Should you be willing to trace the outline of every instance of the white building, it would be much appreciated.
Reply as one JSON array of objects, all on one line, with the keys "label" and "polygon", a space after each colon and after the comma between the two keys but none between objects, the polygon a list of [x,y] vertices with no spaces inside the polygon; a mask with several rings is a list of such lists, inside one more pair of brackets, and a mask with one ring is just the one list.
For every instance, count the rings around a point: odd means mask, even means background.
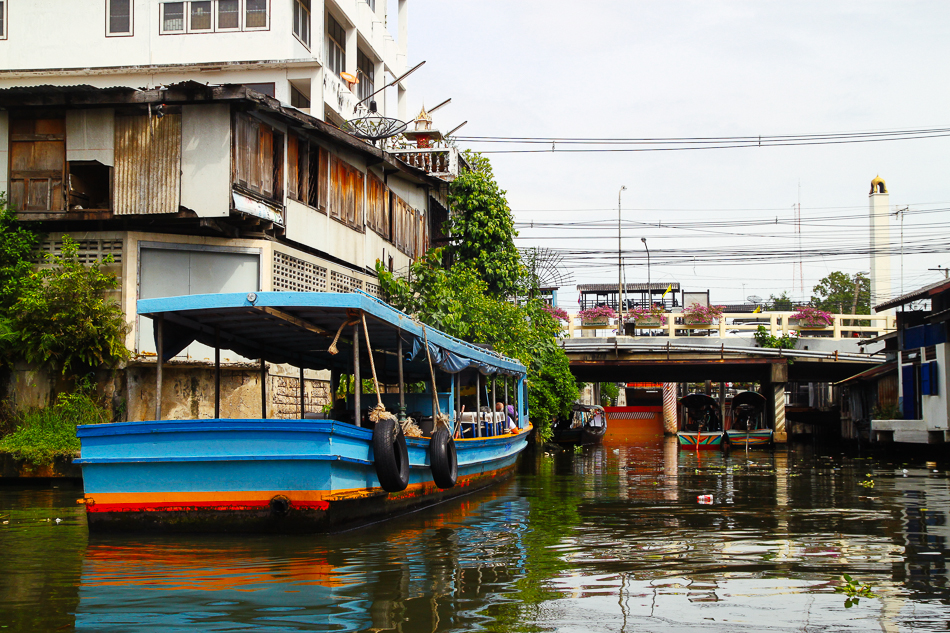
[{"label": "white building", "polygon": [[[245,84],[284,103],[304,109],[320,119],[338,124],[353,117],[356,103],[407,71],[408,0],[191,0],[175,2],[153,0],[1,0],[0,5],[0,88],[28,85],[90,85],[98,87],[124,86],[147,89],[187,81],[215,84]],[[405,85],[397,85],[396,90],[383,91],[377,97],[380,112],[406,120]],[[341,72],[359,81],[353,85],[341,78]],[[397,40],[389,32],[397,31]]]},{"label": "white building", "polygon": [[[135,316],[137,299],[198,293],[285,290],[378,293],[375,265],[402,272],[429,248],[443,241],[447,186],[461,165],[457,149],[441,147],[388,151],[341,131],[336,125],[353,116],[356,103],[404,71],[406,58],[407,0],[328,0],[318,5],[305,0],[214,0],[175,2],[152,0],[0,0],[0,185],[22,221],[33,222],[49,235],[43,249],[56,253],[65,233],[79,242],[81,259],[91,262],[111,254],[121,285],[118,298],[132,323],[126,344],[135,356],[114,387],[126,403],[129,419],[146,419],[155,348],[149,321]],[[179,370],[162,395],[171,417],[207,415],[210,350],[194,344],[175,359]],[[268,416],[296,410],[299,386],[276,366],[270,372]],[[236,370],[237,396],[223,404],[225,416],[259,414],[238,392],[259,378]],[[35,375],[23,373],[14,391],[27,401],[49,391]],[[386,28],[387,9],[398,7],[400,39],[394,42]],[[399,107],[379,95],[380,110],[404,109],[405,86],[398,86]],[[326,387],[311,373],[310,393]],[[37,25],[45,28],[42,45],[37,45]],[[343,82],[348,73],[360,83]]]}]

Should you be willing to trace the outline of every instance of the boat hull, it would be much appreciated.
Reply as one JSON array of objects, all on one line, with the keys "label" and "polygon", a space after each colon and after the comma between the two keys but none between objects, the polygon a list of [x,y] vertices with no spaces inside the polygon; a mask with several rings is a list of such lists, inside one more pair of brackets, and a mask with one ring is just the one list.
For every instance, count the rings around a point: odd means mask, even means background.
[{"label": "boat hull", "polygon": [[772,429],[761,429],[747,432],[736,430],[728,430],[727,433],[729,443],[741,447],[749,446],[750,447],[766,447],[772,444],[773,434]]},{"label": "boat hull", "polygon": [[724,434],[721,432],[702,433],[681,431],[677,433],[679,445],[681,449],[703,450],[720,450],[722,445]]},{"label": "boat hull", "polygon": [[373,522],[478,490],[507,478],[513,471],[517,456],[525,448],[528,432],[470,440],[455,440],[460,472],[455,487],[443,490],[435,487],[428,462],[428,438],[407,438],[410,462],[410,482],[405,491],[389,494],[379,486],[373,461],[372,430],[334,421],[284,420],[203,420],[123,423],[80,427],[78,434],[82,442],[82,465],[88,523],[91,531],[214,532],[266,532],[287,533],[328,532]]}]

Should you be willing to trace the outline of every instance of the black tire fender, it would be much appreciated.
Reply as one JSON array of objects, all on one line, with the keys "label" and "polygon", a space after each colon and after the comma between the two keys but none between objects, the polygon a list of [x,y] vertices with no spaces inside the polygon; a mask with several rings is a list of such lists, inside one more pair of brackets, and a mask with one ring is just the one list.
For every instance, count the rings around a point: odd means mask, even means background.
[{"label": "black tire fender", "polygon": [[402,429],[396,420],[386,419],[376,423],[373,434],[374,462],[376,474],[382,488],[388,492],[399,492],[406,489],[409,481],[409,461],[407,445]]},{"label": "black tire fender", "polygon": [[458,473],[458,463],[455,443],[449,431],[444,427],[440,427],[431,437],[429,445],[429,458],[433,479],[437,487],[444,489],[452,488],[456,484]]}]

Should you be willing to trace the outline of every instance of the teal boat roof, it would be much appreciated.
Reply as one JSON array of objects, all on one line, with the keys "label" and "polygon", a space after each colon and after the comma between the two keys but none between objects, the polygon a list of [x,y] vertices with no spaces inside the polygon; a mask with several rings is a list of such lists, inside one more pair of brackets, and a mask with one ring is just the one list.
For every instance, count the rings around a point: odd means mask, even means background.
[{"label": "teal boat roof", "polygon": [[[345,326],[337,343],[339,354],[333,355],[327,351],[341,325],[358,320],[365,315],[376,366],[382,382],[395,377],[397,369],[396,354],[399,337],[403,339],[403,349],[407,359],[404,365],[407,378],[428,378],[429,370],[423,342],[427,340],[434,363],[450,374],[470,367],[486,374],[525,375],[525,367],[518,361],[456,338],[423,324],[380,300],[365,293],[258,292],[192,295],[138,300],[137,314],[163,321],[163,356],[167,361],[195,341],[214,347],[217,339],[222,349],[228,349],[248,358],[318,370],[332,369],[348,373],[352,370],[353,325]],[[368,360],[361,322],[359,326],[361,357]]]}]

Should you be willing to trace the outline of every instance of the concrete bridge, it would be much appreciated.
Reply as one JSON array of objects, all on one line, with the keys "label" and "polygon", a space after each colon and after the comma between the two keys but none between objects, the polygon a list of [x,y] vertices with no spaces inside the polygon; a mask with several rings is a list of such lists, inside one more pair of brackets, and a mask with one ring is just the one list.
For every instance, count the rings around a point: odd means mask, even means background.
[{"label": "concrete bridge", "polygon": [[[865,338],[856,338],[849,332],[854,331],[864,335],[885,333],[893,328],[893,317],[860,315],[862,320],[876,325],[850,325],[853,315],[835,315],[834,326],[818,330],[790,325],[786,313],[768,313],[761,315],[735,315],[740,322],[727,322],[734,315],[726,315],[715,325],[698,327],[677,322],[677,316],[671,313],[667,324],[658,328],[633,328],[634,333],[648,332],[650,336],[618,336],[616,323],[610,333],[611,324],[595,326],[573,326],[560,342],[570,360],[571,371],[579,380],[587,382],[699,382],[709,380],[719,382],[758,382],[763,386],[778,441],[785,441],[785,389],[788,382],[837,382],[884,362],[883,342]],[[760,325],[778,336],[790,331],[800,333],[795,350],[783,350],[758,347],[750,334]],[[762,319],[754,323],[744,322],[751,317]]]}]

